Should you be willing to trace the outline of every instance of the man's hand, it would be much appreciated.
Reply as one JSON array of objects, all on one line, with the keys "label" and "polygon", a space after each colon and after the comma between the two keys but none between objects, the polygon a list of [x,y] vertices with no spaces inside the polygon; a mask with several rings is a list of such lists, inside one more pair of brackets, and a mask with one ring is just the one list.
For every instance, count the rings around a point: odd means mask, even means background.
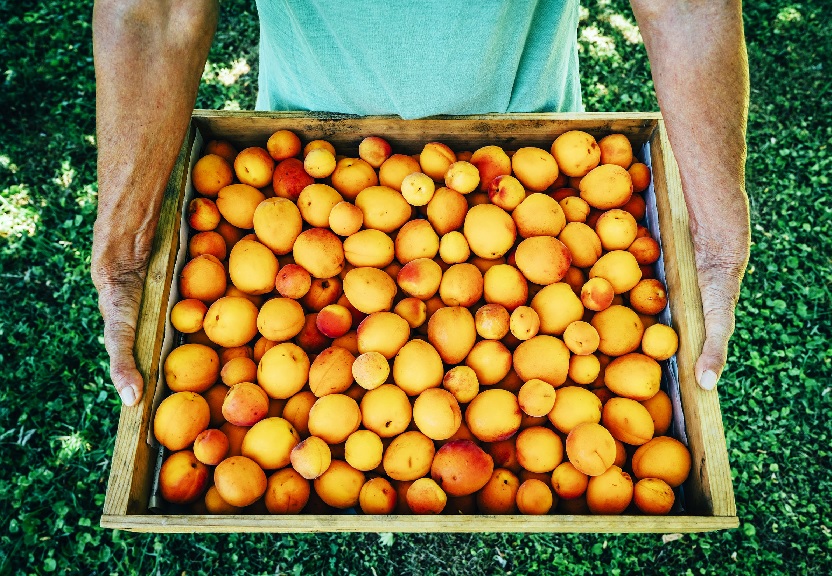
[{"label": "man's hand", "polygon": [[749,94],[747,57],[744,39],[740,0],[631,0],[650,60],[656,92],[679,169],[689,214],[705,320],[706,340],[694,370],[699,384],[704,389],[713,389],[725,366],[728,341],[734,329],[734,311],[749,253],[750,231],[748,202],[745,190],[745,136]]},{"label": "man's hand", "polygon": [[96,79],[99,203],[93,241],[91,274],[99,295],[99,304],[105,323],[105,345],[110,357],[111,378],[125,405],[134,405],[143,395],[143,380],[136,368],[133,351],[138,313],[150,249],[158,220],[162,196],[186,132],[201,75],[216,26],[218,9],[216,0],[97,0],[93,16],[93,38]]}]

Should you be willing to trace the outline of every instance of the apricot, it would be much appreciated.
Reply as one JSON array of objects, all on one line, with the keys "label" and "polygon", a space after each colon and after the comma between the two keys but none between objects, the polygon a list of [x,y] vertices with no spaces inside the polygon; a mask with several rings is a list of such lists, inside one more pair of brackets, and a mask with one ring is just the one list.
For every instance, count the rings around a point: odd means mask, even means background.
[{"label": "apricot", "polygon": [[589,476],[598,476],[604,473],[613,465],[616,455],[616,444],[609,432],[602,425],[592,422],[583,422],[572,429],[567,436],[566,445],[567,457],[577,470]]},{"label": "apricot", "polygon": [[600,339],[598,333],[594,327],[589,323],[578,320],[572,322],[568,325],[563,333],[563,341],[573,354],[578,355],[586,355],[594,353],[597,349]]},{"label": "apricot", "polygon": [[213,428],[219,427],[226,421],[222,413],[222,404],[229,387],[221,383],[218,383],[207,390],[201,393],[202,396],[208,404],[210,416],[209,426]]},{"label": "apricot", "polygon": [[394,243],[390,236],[378,230],[372,229],[366,229],[355,233],[346,238],[343,245],[345,257],[350,264],[357,267],[363,267],[367,266],[379,268],[383,268],[391,263],[394,257]]},{"label": "apricot", "polygon": [[637,226],[635,218],[628,212],[621,209],[612,209],[601,214],[596,223],[595,230],[601,241],[602,246],[606,251],[619,250],[627,250],[628,248],[636,238]]},{"label": "apricot", "polygon": [[419,156],[419,161],[422,171],[432,179],[436,181],[442,181],[448,169],[456,160],[456,155],[447,145],[437,142],[430,142],[425,145]]},{"label": "apricot", "polygon": [[317,399],[311,391],[303,391],[295,394],[286,401],[283,412],[282,417],[292,424],[301,437],[307,437],[309,434],[308,426],[309,412]]},{"label": "apricot", "polygon": [[337,304],[331,304],[324,307],[316,316],[316,326],[321,333],[328,338],[337,338],[349,332],[352,325],[352,315],[347,307]]},{"label": "apricot", "polygon": [[474,165],[477,169],[479,174],[479,191],[489,191],[491,185],[495,178],[502,176],[510,176],[512,167],[511,160],[504,150],[498,146],[490,145],[478,149],[472,155],[470,159],[470,164]]},{"label": "apricot", "polygon": [[269,248],[256,240],[242,239],[232,249],[229,258],[229,274],[232,282],[239,289],[248,294],[259,295],[272,291],[275,287],[278,270],[278,263],[277,259]]},{"label": "apricot", "polygon": [[312,313],[305,316],[304,326],[294,340],[295,343],[310,354],[317,354],[321,352],[332,344],[332,340],[321,333],[317,328],[317,314]]},{"label": "apricot", "polygon": [[601,139],[598,143],[600,150],[601,158],[600,160],[601,164],[615,164],[625,169],[629,168],[633,160],[633,155],[632,146],[628,138],[623,134],[611,134]]},{"label": "apricot", "polygon": [[526,303],[528,296],[528,283],[522,273],[516,268],[507,264],[496,264],[488,269],[483,276],[483,295],[486,303],[503,305],[509,312]]},{"label": "apricot", "polygon": [[607,387],[617,395],[639,401],[651,398],[658,392],[661,379],[661,367],[657,362],[648,356],[637,353],[630,353],[614,359],[604,370],[604,381]]},{"label": "apricot", "polygon": [[520,431],[516,440],[517,458],[521,466],[528,471],[542,473],[551,472],[563,461],[563,443],[561,439],[555,432],[541,426],[533,426]]},{"label": "apricot", "polygon": [[314,490],[327,505],[340,509],[345,509],[353,507],[358,504],[360,491],[365,481],[364,473],[354,468],[344,461],[340,460],[333,460],[326,472],[314,480]]},{"label": "apricot", "polygon": [[399,301],[394,308],[393,312],[405,319],[411,328],[417,328],[423,325],[427,318],[427,308],[425,302],[414,297],[406,298]]},{"label": "apricot", "polygon": [[584,309],[582,304],[569,285],[563,282],[557,282],[544,287],[533,298],[530,305],[539,316],[540,324],[539,330],[541,334],[556,335],[564,334],[567,327],[574,322],[579,320],[583,317]]},{"label": "apricot", "polygon": [[226,160],[231,165],[233,165],[233,161],[237,154],[236,148],[229,142],[225,140],[210,140],[206,145],[203,153],[204,155],[213,154],[220,156]]},{"label": "apricot", "polygon": [[525,239],[517,246],[515,253],[516,265],[526,279],[536,284],[545,285],[552,284],[559,281],[564,277],[572,262],[572,256],[569,248],[558,239],[548,236],[538,236]]},{"label": "apricot", "polygon": [[553,490],[560,498],[569,499],[578,498],[584,494],[588,485],[589,477],[585,474],[577,469],[571,462],[565,461],[558,465],[551,474],[551,485]]},{"label": "apricot", "polygon": [[334,153],[325,148],[315,148],[305,153],[303,164],[304,169],[306,173],[315,178],[325,178],[331,175],[334,171],[336,167],[336,162]]},{"label": "apricot", "polygon": [[235,158],[234,163],[234,170],[239,181],[255,188],[262,188],[272,181],[275,164],[274,160],[265,149],[258,147],[250,147],[240,151]]},{"label": "apricot", "polygon": [[548,414],[549,420],[556,429],[563,433],[567,434],[576,427],[584,422],[597,423],[601,421],[601,403],[598,397],[588,390],[575,386],[566,386],[558,390],[553,408]]},{"label": "apricot", "polygon": [[359,352],[363,354],[367,352],[380,352],[387,360],[391,359],[398,353],[408,340],[410,335],[410,327],[406,320],[391,312],[374,312],[362,321],[357,330]]},{"label": "apricot", "polygon": [[190,446],[201,432],[208,428],[210,420],[210,412],[208,404],[199,394],[193,392],[185,391],[183,392],[175,392],[163,400],[157,409],[154,417],[153,430],[157,441],[171,451],[177,451]]},{"label": "apricot", "polygon": [[555,337],[546,335],[538,335],[525,341],[521,342],[515,350],[513,356],[513,366],[521,380],[525,382],[536,378],[544,381],[556,387],[562,385],[566,380],[569,363],[569,350],[562,341]]},{"label": "apricot", "polygon": [[452,231],[440,237],[439,250],[439,255],[443,262],[447,264],[456,264],[466,262],[470,255],[470,248],[463,234],[457,231]]},{"label": "apricot", "polygon": [[164,363],[165,380],[169,389],[173,392],[187,391],[196,392],[204,392],[216,383],[220,370],[219,358],[217,352],[210,347],[200,344],[184,344],[170,351]]},{"label": "apricot", "polygon": [[421,167],[418,161],[409,156],[401,154],[393,154],[383,162],[379,169],[379,181],[382,186],[388,187],[397,191],[401,191],[402,183],[406,176],[413,173],[421,171]]},{"label": "apricot", "polygon": [[309,385],[312,392],[318,397],[344,392],[353,384],[352,367],[355,358],[348,350],[334,346],[326,349],[317,356],[311,365],[309,375]]},{"label": "apricot", "polygon": [[395,511],[397,502],[397,495],[396,491],[387,479],[382,477],[376,477],[367,481],[361,489],[359,496],[359,505],[362,511],[366,514],[391,514]]},{"label": "apricot", "polygon": [[462,227],[468,210],[468,205],[464,196],[455,190],[445,187],[440,187],[436,191],[427,205],[427,218],[436,232],[441,236],[458,229]]},{"label": "apricot", "polygon": [[430,471],[435,452],[433,441],[419,431],[409,431],[396,436],[384,452],[382,464],[385,472],[391,479],[403,481],[414,480],[424,477]]},{"label": "apricot", "polygon": [[331,344],[334,346],[338,346],[346,349],[355,356],[359,355],[360,353],[358,349],[357,338],[357,331],[352,330],[339,337],[333,339]]},{"label": "apricot", "polygon": [[381,438],[375,433],[369,430],[357,430],[348,437],[345,444],[345,459],[351,466],[360,471],[368,471],[373,470],[381,464],[384,450]]},{"label": "apricot", "polygon": [[504,210],[511,211],[518,207],[526,197],[526,192],[519,180],[509,175],[497,175],[491,182],[488,189],[488,196],[490,201]]},{"label": "apricot", "polygon": [[330,394],[318,398],[310,411],[308,425],[310,434],[319,437],[329,444],[338,444],[345,441],[360,426],[362,416],[357,402],[350,397],[343,394]]},{"label": "apricot", "polygon": [[205,493],[204,502],[205,507],[208,514],[228,515],[233,514],[241,514],[243,509],[231,505],[224,501],[219,494],[215,486],[212,485]]},{"label": "apricot", "polygon": [[603,210],[621,207],[629,201],[633,191],[632,179],[626,169],[614,164],[604,164],[595,168],[582,178],[579,187],[581,196],[591,207]]},{"label": "apricot", "polygon": [[581,301],[585,308],[589,310],[599,312],[607,309],[612,303],[615,296],[614,289],[607,279],[600,277],[590,278],[582,287],[580,294]]},{"label": "apricot", "polygon": [[509,330],[510,316],[506,308],[499,304],[488,304],[479,308],[475,315],[475,324],[477,332],[482,338],[493,340],[498,340],[506,336]]},{"label": "apricot", "polygon": [[413,339],[404,344],[395,357],[392,372],[395,383],[410,396],[415,396],[428,389],[440,386],[444,373],[441,357],[434,347],[430,343],[417,339]]},{"label": "apricot", "polygon": [[396,286],[392,279],[384,271],[369,267],[357,267],[347,273],[344,279],[344,292],[352,305],[358,310],[366,314],[389,310],[392,306],[393,300],[396,293]]},{"label": "apricot", "polygon": [[305,171],[303,162],[297,158],[289,158],[279,162],[275,168],[272,179],[273,187],[276,197],[282,198],[295,201],[305,187],[314,183],[314,178]]},{"label": "apricot", "polygon": [[221,215],[214,201],[208,198],[203,198],[199,197],[191,200],[188,206],[188,223],[193,230],[200,231],[212,231],[217,227],[221,219]]},{"label": "apricot", "polygon": [[295,241],[301,232],[302,228],[302,219],[301,214],[294,202],[283,198],[269,198],[257,205],[252,218],[252,225],[259,241],[273,252],[280,255],[289,253],[292,249]]},{"label": "apricot", "polygon": [[529,479],[522,482],[518,489],[516,497],[516,504],[518,509],[521,514],[530,515],[543,515],[548,514],[553,504],[553,500],[552,491],[546,483],[537,479]]},{"label": "apricot", "polygon": [[633,242],[627,249],[636,259],[637,263],[641,266],[649,265],[655,263],[659,258],[661,251],[659,244],[651,237],[646,236],[644,237],[636,238]]},{"label": "apricot", "polygon": [[244,184],[232,184],[219,189],[216,205],[221,215],[230,223],[238,228],[249,229],[253,227],[253,218],[255,210],[265,197],[257,188]]},{"label": "apricot", "polygon": [[171,323],[176,330],[185,333],[192,333],[197,332],[202,329],[203,320],[208,307],[200,300],[191,298],[177,302],[172,309],[170,317]]},{"label": "apricot", "polygon": [[348,202],[342,201],[335,205],[330,212],[328,220],[328,225],[332,231],[341,236],[350,236],[358,232],[363,225],[363,213],[360,208]]},{"label": "apricot", "polygon": [[229,446],[228,457],[242,455],[242,442],[250,427],[244,427],[236,426],[228,422],[224,422],[220,427],[220,430],[226,435],[229,441]]},{"label": "apricot", "polygon": [[546,194],[534,193],[527,196],[514,210],[511,215],[515,223],[519,235],[524,238],[535,236],[558,236],[566,224],[565,216],[558,202]]},{"label": "apricot", "polygon": [[241,507],[247,506],[255,502],[265,493],[267,485],[266,475],[257,463],[245,456],[232,456],[221,462],[214,471],[214,482],[220,497],[230,505]]},{"label": "apricot", "polygon": [[637,401],[626,398],[610,398],[604,405],[602,416],[602,423],[616,440],[632,445],[642,445],[649,441],[654,435],[654,425],[649,411]]},{"label": "apricot", "polygon": [[437,450],[430,468],[430,477],[449,495],[455,497],[470,495],[479,490],[488,483],[492,475],[494,463],[492,458],[473,442],[469,440],[454,440],[445,444]]},{"label": "apricot", "polygon": [[285,342],[276,345],[264,353],[258,366],[258,384],[265,390],[269,397],[279,399],[288,399],[301,390],[306,383],[309,375],[310,363],[306,352],[294,343]]},{"label": "apricot", "polygon": [[535,310],[528,306],[519,306],[510,314],[510,330],[512,335],[520,341],[525,341],[537,335],[540,327],[540,320],[539,316]]},{"label": "apricot", "polygon": [[228,160],[219,155],[209,153],[199,159],[194,165],[192,172],[192,179],[193,185],[197,192],[205,196],[212,197],[216,197],[220,189],[232,183],[234,175]]},{"label": "apricot", "polygon": [[646,214],[646,203],[642,195],[634,193],[628,202],[621,207],[621,209],[632,215],[635,220],[639,221],[644,219]]},{"label": "apricot", "polygon": [[589,479],[586,494],[587,506],[592,514],[620,514],[626,510],[632,500],[634,487],[631,477],[618,466],[613,465],[605,472]]},{"label": "apricot", "polygon": [[557,162],[561,172],[570,177],[583,177],[599,164],[601,156],[601,150],[594,137],[584,131],[573,130],[564,133],[557,137],[551,146],[551,153]]},{"label": "apricot", "polygon": [[576,384],[584,385],[591,384],[598,378],[601,368],[599,360],[594,354],[580,355],[575,354],[570,357],[570,362],[568,374],[569,378],[573,380]]},{"label": "apricot", "polygon": [[301,192],[297,200],[297,205],[303,219],[313,227],[324,228],[328,227],[330,214],[334,207],[338,204],[343,201],[342,196],[333,188],[325,184],[316,183],[305,187]]},{"label": "apricot", "polygon": [[291,450],[300,442],[300,436],[292,424],[286,419],[279,417],[272,417],[260,420],[250,428],[243,439],[241,449],[242,455],[251,459],[265,470],[277,469],[286,466],[290,463]]},{"label": "apricot", "polygon": [[404,264],[416,259],[433,258],[437,255],[439,248],[439,238],[427,220],[417,219],[405,223],[396,235],[395,244],[395,256],[399,263]]},{"label": "apricot", "polygon": [[233,425],[247,427],[253,425],[266,417],[269,407],[269,398],[260,386],[249,382],[241,382],[230,387],[223,402],[222,411],[224,418]]},{"label": "apricot", "polygon": [[647,478],[657,478],[663,480],[673,488],[680,486],[687,478],[690,472],[692,462],[690,454],[686,446],[674,438],[666,436],[658,436],[639,447],[632,456],[632,468],[635,476],[640,479]]},{"label": "apricot", "polygon": [[299,155],[301,151],[301,141],[295,133],[289,130],[278,130],[269,137],[266,147],[270,155],[275,161],[279,161]]},{"label": "apricot", "polygon": [[227,253],[227,248],[225,240],[222,235],[215,231],[205,231],[194,234],[189,241],[189,257],[192,259],[204,254],[209,254],[221,261],[226,259]]},{"label": "apricot", "polygon": [[196,299],[206,303],[210,303],[221,297],[226,291],[226,273],[222,263],[215,256],[204,254],[192,259],[183,267],[179,280],[180,296],[185,299]]},{"label": "apricot", "polygon": [[287,341],[299,334],[305,324],[305,317],[303,309],[296,300],[289,298],[272,298],[263,305],[257,317],[257,327],[261,335],[272,341],[278,342]]},{"label": "apricot", "polygon": [[364,138],[358,146],[359,156],[374,168],[378,168],[390,157],[392,150],[390,144],[383,138],[376,136],[370,136]]},{"label": "apricot", "polygon": [[649,399],[640,402],[647,410],[654,424],[654,434],[657,436],[665,435],[669,429],[672,422],[673,410],[671,401],[667,393],[660,389],[654,396]]},{"label": "apricot", "polygon": [[516,227],[513,219],[506,211],[492,204],[483,204],[470,208],[465,217],[463,227],[463,233],[472,252],[478,256],[488,259],[494,259],[502,256],[507,253],[514,243],[516,236]]},{"label": "apricot", "polygon": [[621,356],[638,349],[644,330],[643,323],[635,312],[625,306],[613,305],[608,308],[595,314],[591,320],[591,324],[598,332],[600,339],[598,350],[610,356]]},{"label": "apricot", "polygon": [[647,315],[655,315],[662,311],[667,305],[667,293],[664,285],[660,280],[654,279],[645,279],[640,281],[629,291],[629,304],[636,312]]},{"label": "apricot", "polygon": [[562,199],[558,202],[564,214],[565,219],[567,223],[574,222],[585,223],[590,213],[590,207],[588,203],[580,197],[573,196]]},{"label": "apricot", "polygon": [[479,383],[475,371],[468,366],[455,366],[445,373],[442,384],[444,388],[452,394],[458,403],[464,404],[469,402],[474,399],[479,392]]},{"label": "apricot", "polygon": [[328,305],[336,303],[342,295],[342,280],[338,277],[332,277],[330,278],[316,278],[312,279],[308,292],[302,297],[301,302],[307,310],[318,312]]},{"label": "apricot", "polygon": [[477,506],[480,513],[489,514],[510,514],[516,512],[516,501],[520,483],[519,478],[508,469],[494,469],[490,479],[476,495]]},{"label": "apricot", "polygon": [[361,400],[362,423],[365,428],[374,432],[383,438],[389,438],[397,435],[406,430],[412,419],[412,409],[410,401],[404,391],[394,384],[384,384],[376,388],[368,391]]},{"label": "apricot", "polygon": [[558,165],[555,159],[548,151],[535,147],[524,147],[518,149],[511,158],[512,169],[515,176],[523,185],[525,189],[537,192],[543,192],[553,184],[557,178],[559,172]]},{"label": "apricot", "polygon": [[378,185],[379,181],[375,170],[369,163],[362,159],[358,158],[342,158],[336,162],[335,168],[331,175],[332,186],[348,200],[354,200],[359,193],[365,188]]},{"label": "apricot", "polygon": [[594,230],[586,224],[578,222],[569,222],[564,228],[558,238],[569,250],[572,256],[572,264],[580,268],[586,268],[594,265],[602,255],[602,244],[600,239]]},{"label": "apricot", "polygon": [[628,172],[631,177],[633,185],[633,192],[638,193],[642,192],[648,188],[651,180],[651,173],[649,167],[642,163],[635,162],[629,167]]},{"label": "apricot", "polygon": [[331,461],[331,452],[329,447],[322,439],[315,436],[311,436],[296,444],[290,453],[290,459],[292,467],[304,478],[308,480],[312,480],[318,477],[326,471]]},{"label": "apricot", "polygon": [[484,283],[482,274],[473,264],[464,263],[451,265],[442,276],[439,288],[439,294],[443,302],[448,306],[458,306],[469,307],[476,303],[482,296]]},{"label": "apricot", "polygon": [[465,421],[472,434],[482,441],[487,442],[494,442],[509,438],[515,434],[521,425],[522,413],[516,396],[510,392],[500,389],[489,389],[481,392],[470,402],[465,412]]},{"label": "apricot", "polygon": [[545,416],[550,413],[555,403],[556,397],[556,392],[553,386],[539,379],[532,379],[522,385],[518,394],[518,400],[520,407],[525,414],[536,417]]},{"label": "apricot", "polygon": [[448,364],[458,364],[467,356],[473,346],[476,339],[476,330],[474,318],[468,309],[460,306],[451,306],[438,309],[430,318],[428,325],[428,340],[435,347],[443,361]]},{"label": "apricot", "polygon": [[204,492],[208,482],[208,467],[198,460],[192,451],[187,450],[170,454],[162,465],[159,474],[159,488],[163,498],[167,501],[174,504],[188,504],[197,500]]},{"label": "apricot", "polygon": [[474,370],[480,384],[488,386],[497,384],[504,379],[511,369],[512,363],[512,354],[503,343],[497,340],[483,340],[476,343],[469,353],[465,360],[466,364]]},{"label": "apricot", "polygon": [[293,255],[295,262],[305,268],[314,278],[330,278],[338,275],[344,264],[344,253],[342,244],[339,238],[328,229],[324,228],[312,228],[299,234],[293,246]]},{"label": "apricot", "polygon": [[462,194],[468,194],[477,189],[480,184],[480,176],[479,171],[475,165],[463,160],[458,160],[449,166],[444,176],[444,180],[445,186]]},{"label": "apricot", "polygon": [[274,473],[268,478],[264,501],[267,511],[272,514],[298,514],[302,511],[309,501],[311,490],[308,480],[292,468],[285,468]]},{"label": "apricot", "polygon": [[401,190],[402,194],[409,204],[413,206],[425,206],[431,199],[435,191],[435,185],[433,179],[429,176],[421,172],[415,172],[406,176],[401,184]]},{"label": "apricot", "polygon": [[432,478],[419,478],[414,481],[407,490],[406,495],[407,503],[411,511],[415,514],[438,514],[442,512],[447,502],[447,495]]},{"label": "apricot", "polygon": [[640,480],[635,484],[633,497],[633,501],[638,509],[646,514],[653,515],[667,515],[671,510],[675,502],[675,495],[670,485],[662,479],[656,478],[645,478]]}]

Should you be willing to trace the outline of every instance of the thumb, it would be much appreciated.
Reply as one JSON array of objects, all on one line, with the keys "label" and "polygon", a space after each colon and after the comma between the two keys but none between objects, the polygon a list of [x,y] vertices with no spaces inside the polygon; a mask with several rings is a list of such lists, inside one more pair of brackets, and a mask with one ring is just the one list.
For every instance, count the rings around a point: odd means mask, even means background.
[{"label": "thumb", "polygon": [[705,321],[705,341],[700,355],[695,366],[695,375],[700,387],[706,390],[714,389],[721,375],[726,364],[727,358],[728,342],[735,328],[734,305],[735,299],[714,285],[702,290],[703,309]]},{"label": "thumb", "polygon": [[135,340],[135,328],[126,322],[119,320],[111,320],[105,323],[105,343],[110,359],[110,373],[111,379],[124,405],[133,406],[141,399],[144,386],[143,379],[137,368],[133,354],[133,348]]}]

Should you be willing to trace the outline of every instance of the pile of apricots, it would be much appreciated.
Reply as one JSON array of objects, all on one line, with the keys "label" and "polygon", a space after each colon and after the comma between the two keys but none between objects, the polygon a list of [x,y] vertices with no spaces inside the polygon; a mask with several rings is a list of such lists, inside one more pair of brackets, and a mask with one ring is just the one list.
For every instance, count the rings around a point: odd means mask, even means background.
[{"label": "pile of apricots", "polygon": [[188,205],[189,257],[178,279],[179,299],[169,319],[185,340],[164,358],[164,379],[171,393],[158,406],[153,423],[156,440],[170,451],[159,473],[161,494],[169,502],[206,514],[328,514],[347,509],[367,514],[572,514],[669,513],[692,464],[688,448],[667,434],[673,417],[670,399],[660,388],[661,366],[678,349],[677,333],[656,319],[667,304],[666,289],[653,272],[661,247],[642,224],[650,168],[634,160],[631,142],[621,133],[597,139],[577,129],[559,135],[548,150],[530,146],[507,151],[496,145],[460,152],[431,141],[416,155],[396,154],[386,139],[370,135],[359,142],[358,157],[341,157],[330,142],[316,139],[304,145],[293,131],[279,130],[263,146],[236,150],[230,142],[211,140],[190,173],[195,195]]}]

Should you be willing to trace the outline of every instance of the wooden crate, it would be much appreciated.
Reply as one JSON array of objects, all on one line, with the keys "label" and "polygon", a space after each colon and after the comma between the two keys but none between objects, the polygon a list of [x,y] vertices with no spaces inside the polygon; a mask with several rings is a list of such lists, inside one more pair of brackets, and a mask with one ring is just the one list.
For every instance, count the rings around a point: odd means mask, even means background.
[{"label": "wooden crate", "polygon": [[[147,384],[142,401],[136,407],[122,408],[101,525],[110,528],[149,532],[310,532],[333,531],[376,532],[641,532],[664,533],[705,531],[738,527],[738,523],[718,397],[716,393],[702,391],[694,380],[694,364],[704,340],[704,325],[688,221],[677,165],[672,155],[661,116],[657,113],[599,114],[511,114],[404,121],[393,117],[358,118],[306,113],[269,113],[196,111],[165,192],[139,316],[135,357]],[[442,141],[456,150],[473,150],[490,143],[510,149],[528,145],[548,149],[556,136],[570,129],[582,129],[598,137],[611,133],[625,133],[652,167],[671,316],[681,341],[676,360],[687,440],[693,459],[692,471],[684,487],[686,512],[665,517],[566,515],[530,516],[466,516],[462,515],[416,516],[310,515],[278,516],[242,515],[225,516],[155,514],[149,511],[149,501],[160,452],[150,445],[148,432],[154,409],[162,395],[159,378],[163,340],[172,331],[167,320],[180,245],[183,238],[182,213],[190,193],[189,168],[202,142],[210,138],[226,138],[239,147],[262,145],[278,129],[291,129],[305,141],[322,138],[331,141],[341,153],[357,156],[357,145],[364,136],[381,135],[390,141],[396,151],[418,153],[427,141]]]}]

